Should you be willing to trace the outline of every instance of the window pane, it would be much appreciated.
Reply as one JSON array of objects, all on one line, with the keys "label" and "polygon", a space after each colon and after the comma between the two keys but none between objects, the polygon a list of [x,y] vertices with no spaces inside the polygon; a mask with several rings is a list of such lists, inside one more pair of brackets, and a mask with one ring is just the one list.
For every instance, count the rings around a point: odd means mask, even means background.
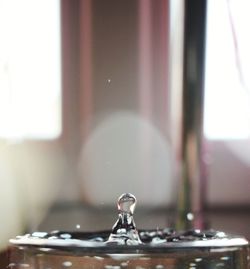
[{"label": "window pane", "polygon": [[0,35],[1,39],[0,46],[0,137],[4,138],[25,139],[51,139],[59,136],[61,131],[61,102],[60,37],[60,0],[0,0]]},{"label": "window pane", "polygon": [[243,0],[219,0],[208,0],[208,7],[207,44],[206,67],[206,82],[205,86],[206,90],[205,101],[205,134],[208,139],[242,139],[249,138],[250,134],[250,102],[249,77],[247,74],[250,69],[250,38],[249,33],[250,18],[249,16],[250,2]]}]

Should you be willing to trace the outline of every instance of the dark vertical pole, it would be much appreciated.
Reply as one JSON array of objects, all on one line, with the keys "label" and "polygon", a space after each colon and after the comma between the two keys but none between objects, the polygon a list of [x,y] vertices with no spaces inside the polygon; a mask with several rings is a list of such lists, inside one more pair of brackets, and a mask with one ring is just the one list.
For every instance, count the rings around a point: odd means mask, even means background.
[{"label": "dark vertical pole", "polygon": [[183,111],[182,134],[182,171],[179,198],[179,208],[177,226],[182,229],[194,227],[199,228],[203,227],[202,219],[200,218],[204,202],[204,178],[202,178],[202,147],[203,125],[203,111],[204,89],[204,73],[205,51],[206,7],[206,0],[185,0],[184,36],[183,89],[183,101],[182,105]]}]

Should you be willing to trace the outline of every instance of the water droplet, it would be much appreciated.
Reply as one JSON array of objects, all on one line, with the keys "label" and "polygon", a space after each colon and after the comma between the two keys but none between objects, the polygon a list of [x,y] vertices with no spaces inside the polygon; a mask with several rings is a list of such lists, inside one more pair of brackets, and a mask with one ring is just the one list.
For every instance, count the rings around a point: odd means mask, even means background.
[{"label": "water droplet", "polygon": [[7,268],[11,268],[17,265],[14,263],[10,263],[7,267]]},{"label": "water droplet", "polygon": [[103,238],[99,236],[100,237],[95,237],[91,239],[89,239],[89,241],[96,242],[102,242],[105,240]]},{"label": "water droplet", "polygon": [[72,262],[68,261],[64,261],[62,264],[63,266],[68,267],[72,266]]},{"label": "water droplet", "polygon": [[222,260],[226,260],[224,261],[231,259],[229,258],[231,257],[226,256],[219,258]]},{"label": "water droplet", "polygon": [[64,239],[70,239],[72,237],[71,234],[67,233],[62,233],[64,234],[60,234],[60,237]]},{"label": "water droplet", "polygon": [[164,266],[159,264],[158,266],[157,264],[155,268],[158,269],[164,269]]},{"label": "water droplet", "polygon": [[56,234],[60,232],[59,230],[54,230],[49,233],[51,234]]},{"label": "water droplet", "polygon": [[123,267],[127,267],[129,263],[129,261],[125,261],[127,262],[122,262],[120,265]]},{"label": "water droplet", "polygon": [[187,220],[191,221],[195,218],[194,217],[193,213],[188,213],[187,216]]},{"label": "water droplet", "polygon": [[[45,252],[49,252],[53,250],[50,248],[39,248],[40,251]],[[43,255],[43,254],[42,253],[42,255]]]},{"label": "water droplet", "polygon": [[26,268],[30,267],[30,264],[23,263],[18,265],[21,267]]},{"label": "water droplet", "polygon": [[148,260],[152,260],[151,259],[150,257],[141,257],[138,259],[146,261]]},{"label": "water droplet", "polygon": [[222,238],[226,236],[224,232],[217,232],[216,235],[218,238]]},{"label": "water droplet", "polygon": [[153,237],[152,242],[151,240],[152,244],[157,244],[164,243],[167,241],[164,239],[160,239],[162,238],[155,236],[157,237]]},{"label": "water droplet", "polygon": [[51,236],[47,238],[50,240],[54,240],[59,238],[56,236]]},{"label": "water droplet", "polygon": [[77,224],[76,227],[76,229],[80,229],[81,228],[80,224]]},{"label": "water droplet", "polygon": [[109,237],[108,243],[110,243],[115,242],[119,244],[136,245],[141,243],[137,229],[133,218],[133,214],[135,209],[136,204],[136,200],[135,196],[129,193],[125,193],[120,196],[118,200],[117,205],[119,213],[118,215],[118,219],[114,226],[113,225],[112,231]]},{"label": "water droplet", "polygon": [[216,267],[224,267],[225,264],[223,263],[220,263],[216,264]]},{"label": "water droplet", "polygon": [[103,260],[105,258],[98,256],[94,256],[95,259],[99,260]]},{"label": "water droplet", "polygon": [[46,237],[48,233],[46,232],[36,232],[32,233],[32,236],[35,237],[42,238]]}]

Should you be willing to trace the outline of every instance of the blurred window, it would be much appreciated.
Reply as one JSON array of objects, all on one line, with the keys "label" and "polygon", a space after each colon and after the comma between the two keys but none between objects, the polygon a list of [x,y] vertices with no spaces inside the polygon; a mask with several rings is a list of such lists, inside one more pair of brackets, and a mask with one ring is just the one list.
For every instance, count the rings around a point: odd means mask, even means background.
[{"label": "blurred window", "polygon": [[61,132],[61,80],[60,21],[60,0],[0,0],[0,137],[7,139],[52,139],[58,137]]},{"label": "blurred window", "polygon": [[208,7],[207,41],[205,91],[205,116],[204,129],[206,137],[209,139],[225,140],[230,139],[245,139],[250,137],[250,78],[249,74],[250,66],[250,37],[249,32],[250,18],[249,14],[250,6],[250,1],[244,0],[208,0]]}]

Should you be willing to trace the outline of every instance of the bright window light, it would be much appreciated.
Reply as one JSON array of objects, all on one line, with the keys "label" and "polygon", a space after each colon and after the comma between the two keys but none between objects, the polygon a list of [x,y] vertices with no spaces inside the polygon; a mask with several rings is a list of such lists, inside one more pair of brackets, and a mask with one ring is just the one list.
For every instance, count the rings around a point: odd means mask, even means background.
[{"label": "bright window light", "polygon": [[0,0],[0,109],[0,137],[6,139],[52,139],[58,137],[61,132],[61,95],[60,24],[60,0]]},{"label": "bright window light", "polygon": [[250,37],[249,33],[250,18],[249,14],[250,6],[250,1],[242,0],[208,0],[208,7],[207,39],[206,60],[205,97],[205,111],[204,130],[205,134],[208,139],[246,139],[250,137],[250,76],[247,74],[250,69]]}]

